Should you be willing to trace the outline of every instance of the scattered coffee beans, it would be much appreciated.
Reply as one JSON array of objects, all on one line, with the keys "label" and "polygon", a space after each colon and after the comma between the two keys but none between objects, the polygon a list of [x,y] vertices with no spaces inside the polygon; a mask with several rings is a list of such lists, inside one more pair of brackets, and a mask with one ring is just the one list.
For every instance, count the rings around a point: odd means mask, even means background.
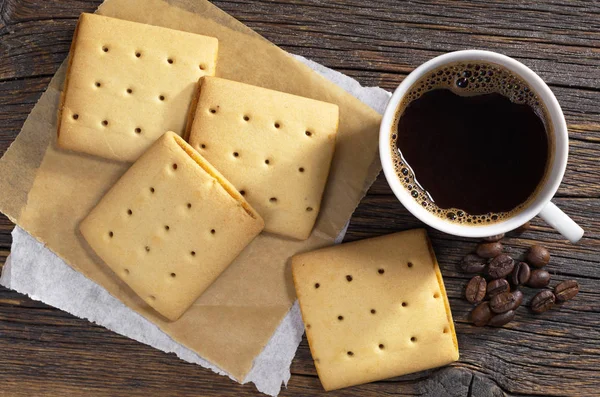
[{"label": "scattered coffee beans", "polygon": [[472,310],[471,315],[471,319],[475,326],[485,326],[492,317],[493,314],[487,301],[481,303]]},{"label": "scattered coffee beans", "polygon": [[487,325],[495,327],[500,327],[508,323],[514,319],[515,315],[515,311],[514,310],[510,310],[503,313],[494,315],[488,322]]},{"label": "scattered coffee beans", "polygon": [[516,308],[515,304],[516,300],[516,296],[510,292],[505,292],[495,296],[491,299],[489,304],[490,308],[493,312],[498,314],[503,313]]},{"label": "scattered coffee beans", "polygon": [[549,263],[550,255],[547,249],[543,247],[538,245],[533,245],[529,250],[527,254],[526,259],[533,267],[540,268],[545,266]]},{"label": "scattered coffee beans", "polygon": [[485,270],[486,264],[486,259],[474,254],[469,254],[461,262],[460,266],[463,271],[467,273],[481,273]]},{"label": "scattered coffee beans", "polygon": [[471,303],[475,304],[481,302],[485,298],[487,287],[487,282],[482,276],[476,276],[471,279],[467,285],[465,292],[466,299]]},{"label": "scattered coffee beans", "polygon": [[507,280],[500,278],[502,279],[497,279],[490,281],[487,285],[487,298],[490,299],[499,294],[506,292],[510,292],[510,286]]},{"label": "scattered coffee beans", "polygon": [[555,295],[549,289],[541,291],[533,297],[530,304],[531,310],[535,313],[542,313],[552,308],[555,302]]},{"label": "scattered coffee beans", "polygon": [[[526,253],[526,262],[513,260],[511,256],[503,252],[504,247],[500,241],[505,235],[501,234],[484,238],[482,243],[477,246],[476,253],[469,254],[460,262],[460,268],[467,273],[486,273],[489,283],[480,275],[474,276],[466,286],[465,297],[470,303],[479,304],[471,311],[471,319],[474,325],[479,326],[487,325],[497,327],[503,326],[514,319],[518,307],[523,303],[524,295],[517,287],[522,285],[534,288],[544,288],[549,285],[551,276],[549,272],[541,268],[549,263],[550,255],[547,249],[538,245],[533,245]],[[543,290],[533,297],[530,303],[531,310],[535,313],[541,313],[551,309],[555,302],[562,303],[575,297],[579,291],[579,286],[576,280],[568,280],[560,283],[554,287],[554,292],[550,290]],[[529,221],[516,231],[521,232],[530,228]],[[511,293],[511,282],[514,289]]]},{"label": "scattered coffee beans", "polygon": [[501,254],[503,250],[503,245],[498,242],[492,242],[488,243],[483,243],[479,244],[476,250],[477,255],[481,257],[488,258],[493,258]]},{"label": "scattered coffee beans", "polygon": [[505,254],[499,254],[491,260],[488,266],[487,273],[490,278],[495,279],[505,277],[510,274],[513,270],[514,266],[514,261],[509,255]]},{"label": "scattered coffee beans", "polygon": [[572,299],[578,294],[579,290],[579,286],[577,281],[573,280],[568,280],[562,282],[555,286],[554,290],[554,294],[557,302],[561,303]]},{"label": "scattered coffee beans", "polygon": [[551,276],[546,270],[540,269],[535,269],[531,271],[530,276],[526,284],[528,286],[534,288],[544,288],[549,284]]},{"label": "scattered coffee beans", "polygon": [[526,262],[522,262],[516,263],[511,276],[511,280],[513,285],[517,286],[526,284],[530,277],[530,269]]},{"label": "scattered coffee beans", "polygon": [[488,242],[497,242],[501,240],[506,235],[503,233],[501,234],[495,235],[483,238],[483,241]]}]

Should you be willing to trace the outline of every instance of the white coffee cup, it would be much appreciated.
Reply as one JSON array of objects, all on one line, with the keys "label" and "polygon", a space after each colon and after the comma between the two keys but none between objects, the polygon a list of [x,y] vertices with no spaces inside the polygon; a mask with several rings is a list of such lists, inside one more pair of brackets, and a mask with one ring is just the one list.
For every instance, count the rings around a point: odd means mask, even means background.
[{"label": "white coffee cup", "polygon": [[[538,215],[567,239],[574,243],[581,239],[585,231],[580,227],[551,201],[561,182],[565,172],[568,154],[568,133],[565,119],[559,103],[550,89],[539,76],[526,66],[510,57],[489,51],[475,50],[464,50],[441,55],[421,65],[406,77],[395,91],[386,108],[380,128],[380,155],[384,173],[391,188],[403,205],[417,218],[432,227],[449,234],[466,237],[479,238],[505,233],[517,228]],[[478,225],[465,225],[454,223],[438,217],[426,209],[412,197],[410,193],[402,184],[394,168],[390,139],[398,107],[415,82],[431,71],[449,63],[478,61],[488,62],[502,66],[522,78],[538,95],[542,103],[546,106],[553,128],[551,132],[554,136],[554,146],[548,173],[534,198],[519,212],[507,219],[490,224]]]}]

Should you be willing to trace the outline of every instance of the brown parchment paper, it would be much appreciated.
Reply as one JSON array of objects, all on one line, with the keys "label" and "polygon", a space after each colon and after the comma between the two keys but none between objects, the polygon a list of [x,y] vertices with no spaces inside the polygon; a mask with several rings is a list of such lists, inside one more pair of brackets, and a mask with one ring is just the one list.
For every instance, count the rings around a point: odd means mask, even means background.
[{"label": "brown parchment paper", "polygon": [[65,74],[65,64],[60,68],[27,119],[20,134],[0,161],[0,210],[77,270],[103,287],[131,308],[150,320],[173,338],[241,381],[251,369],[253,360],[261,351],[295,300],[288,259],[294,254],[331,244],[342,229],[380,169],[377,150],[380,116],[373,110],[205,0],[107,0],[97,11],[104,15],[217,37],[219,41],[218,76],[338,104],[340,108],[340,124],[335,155],[320,214],[314,231],[308,240],[300,242],[268,234],[260,234],[235,261],[177,322],[167,322],[142,301],[89,250],[78,230],[78,224],[129,166],[57,149],[56,144],[57,107]]}]

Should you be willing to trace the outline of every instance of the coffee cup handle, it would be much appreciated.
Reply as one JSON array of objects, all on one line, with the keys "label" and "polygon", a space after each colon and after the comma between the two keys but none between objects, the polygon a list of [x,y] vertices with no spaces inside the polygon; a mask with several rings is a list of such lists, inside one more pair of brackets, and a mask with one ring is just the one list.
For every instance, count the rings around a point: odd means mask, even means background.
[{"label": "coffee cup handle", "polygon": [[548,224],[571,242],[574,243],[578,242],[582,237],[585,231],[552,202],[548,202],[538,215]]}]

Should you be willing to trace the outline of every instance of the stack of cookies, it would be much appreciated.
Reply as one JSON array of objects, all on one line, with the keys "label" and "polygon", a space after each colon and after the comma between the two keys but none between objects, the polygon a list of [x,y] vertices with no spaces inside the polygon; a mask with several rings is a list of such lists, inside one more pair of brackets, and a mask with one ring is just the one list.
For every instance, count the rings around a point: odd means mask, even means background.
[{"label": "stack of cookies", "polygon": [[[337,105],[215,77],[218,70],[218,39],[91,14],[82,14],[73,41],[66,80],[61,100],[57,144],[61,148],[114,161],[134,163],[81,223],[80,231],[91,248],[138,296],[168,320],[176,321],[261,231],[299,240],[308,239],[317,219],[335,148],[339,116]],[[444,365],[458,359],[458,347],[447,296],[433,250],[424,230],[414,230],[303,254],[292,258],[293,276],[315,364],[324,388],[330,390]]]},{"label": "stack of cookies", "polygon": [[218,39],[91,14],[81,14],[72,45],[67,76],[61,102],[57,142],[60,147],[115,161],[133,162],[132,166],[110,190],[81,224],[80,229],[88,244],[108,266],[148,304],[169,320],[176,321],[257,235],[263,231],[301,240],[309,238],[318,214],[334,151],[338,120],[337,105],[214,77],[217,70]]}]

